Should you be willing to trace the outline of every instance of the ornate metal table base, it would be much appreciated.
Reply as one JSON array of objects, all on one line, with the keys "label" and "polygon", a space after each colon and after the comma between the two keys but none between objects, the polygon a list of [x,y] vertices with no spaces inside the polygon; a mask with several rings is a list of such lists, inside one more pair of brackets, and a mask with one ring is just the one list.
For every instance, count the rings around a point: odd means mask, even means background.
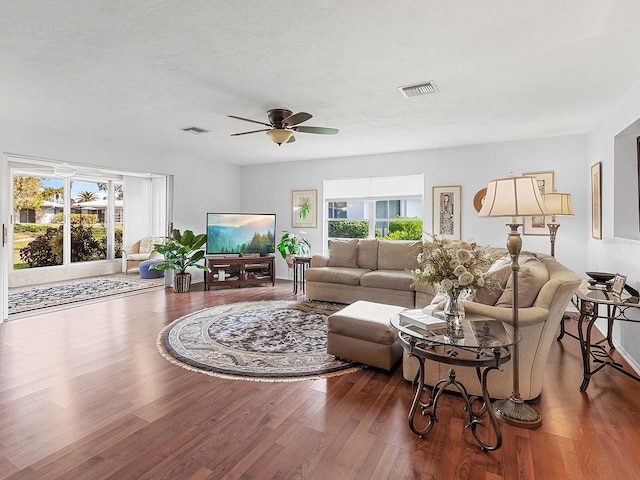
[{"label": "ornate metal table base", "polygon": [[[415,434],[424,439],[437,421],[437,406],[442,393],[450,386],[456,387],[463,400],[465,411],[468,415],[468,422],[465,428],[470,428],[475,439],[483,451],[490,451],[500,448],[502,441],[502,437],[499,424],[492,408],[487,387],[487,375],[490,370],[499,369],[499,365],[509,360],[510,354],[508,350],[500,347],[490,349],[493,354],[482,359],[482,352],[476,352],[476,359],[458,359],[455,351],[448,351],[447,357],[430,351],[419,346],[415,338],[406,339],[401,333],[400,338],[411,356],[417,359],[419,363],[419,369],[414,382],[415,395],[408,416],[409,427]],[[455,369],[449,368],[448,377],[438,381],[432,391],[424,382],[425,357],[436,361],[469,367],[475,367],[482,387],[482,398],[469,395],[464,385],[456,380]],[[477,427],[485,427],[482,418],[486,413],[488,417],[490,426],[494,431],[496,438],[495,443],[491,444],[483,440]],[[424,428],[419,428],[416,424],[416,415],[419,410],[421,417],[428,417],[428,422]],[[475,405],[479,405],[477,409],[473,409]]]},{"label": "ornate metal table base", "polygon": [[[637,317],[640,306],[640,299],[633,288],[634,296],[630,296],[624,293],[620,294],[615,294],[609,290],[591,287],[586,279],[584,280],[575,295],[575,301],[580,313],[578,321],[578,337],[565,331],[563,321],[557,340],[561,340],[565,334],[578,339],[580,343],[581,353],[583,364],[583,379],[579,390],[585,392],[593,375],[605,367],[609,366],[635,380],[640,382],[640,377],[626,370],[623,364],[614,360],[605,346],[605,342],[609,346],[609,350],[615,350],[612,339],[612,333],[614,321],[623,321],[640,323]],[[597,319],[607,319],[607,336],[599,341],[592,344],[592,331]],[[606,315],[599,315],[600,306],[606,307]],[[594,365],[592,369],[592,361]]]},{"label": "ornate metal table base", "polygon": [[[578,332],[582,352],[583,366],[583,380],[580,387],[580,391],[585,391],[588,387],[592,376],[599,371],[608,365],[618,371],[637,381],[640,381],[640,377],[624,369],[623,364],[615,361],[607,350],[602,344],[606,341],[609,345],[610,349],[614,349],[611,341],[611,337],[609,332],[608,337],[596,343],[592,343],[592,330],[594,325],[598,318],[603,318],[598,315],[598,303],[584,300],[580,303],[581,313],[578,322]],[[607,305],[607,318],[609,330],[611,333],[611,325],[615,319],[631,321],[638,321],[626,317],[626,307],[622,307],[611,305]],[[591,360],[598,365],[591,369]]]}]

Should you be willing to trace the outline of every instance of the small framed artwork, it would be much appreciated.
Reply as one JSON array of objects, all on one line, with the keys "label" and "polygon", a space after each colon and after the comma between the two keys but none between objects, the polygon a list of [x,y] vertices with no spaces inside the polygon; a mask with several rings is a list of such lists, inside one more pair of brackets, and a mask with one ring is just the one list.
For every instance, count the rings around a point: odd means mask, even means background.
[{"label": "small framed artwork", "polygon": [[602,209],[601,186],[602,186],[601,179],[601,162],[598,162],[591,166],[591,189],[592,211],[592,238],[597,239],[602,239]]},{"label": "small framed artwork", "polygon": [[461,186],[439,186],[433,188],[432,221],[432,232],[439,237],[455,240],[460,240],[461,236]]},{"label": "small framed artwork", "polygon": [[620,296],[625,286],[626,280],[627,277],[623,275],[617,273],[614,278],[612,282],[611,291],[614,294]]},{"label": "small framed artwork", "polygon": [[[524,221],[523,234],[528,235],[550,235],[547,224],[551,219],[544,216],[533,216],[531,217],[524,217]],[[524,173],[523,176],[535,177],[541,195],[547,193],[553,193],[554,187],[554,172],[540,172]]]},{"label": "small framed artwork", "polygon": [[317,228],[317,190],[313,189],[314,190],[292,190],[292,228]]}]

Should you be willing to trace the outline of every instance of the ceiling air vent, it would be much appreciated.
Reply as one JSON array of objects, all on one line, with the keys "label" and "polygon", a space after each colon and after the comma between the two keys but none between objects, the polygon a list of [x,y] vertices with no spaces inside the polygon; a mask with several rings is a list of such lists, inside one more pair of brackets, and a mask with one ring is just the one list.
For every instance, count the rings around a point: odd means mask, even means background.
[{"label": "ceiling air vent", "polygon": [[405,98],[428,94],[437,93],[437,89],[435,85],[432,81],[427,82],[423,82],[418,84],[403,86],[398,88]]},{"label": "ceiling air vent", "polygon": [[194,127],[183,128],[182,131],[196,135],[202,134],[204,133],[208,133],[209,131],[198,127],[192,126]]}]

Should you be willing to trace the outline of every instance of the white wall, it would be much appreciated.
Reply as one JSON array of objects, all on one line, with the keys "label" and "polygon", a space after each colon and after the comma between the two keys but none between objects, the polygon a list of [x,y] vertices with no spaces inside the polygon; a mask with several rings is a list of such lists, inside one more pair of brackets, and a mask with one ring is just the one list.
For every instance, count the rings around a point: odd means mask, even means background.
[{"label": "white wall", "polygon": [[[318,189],[319,204],[322,198],[323,179],[365,176],[381,176],[424,173],[425,181],[424,220],[425,230],[431,231],[431,195],[433,186],[462,185],[462,238],[474,239],[481,244],[505,245],[508,231],[505,219],[479,219],[473,205],[473,199],[477,191],[486,186],[489,180],[514,174],[543,171],[555,171],[555,187],[559,192],[571,193],[575,217],[557,217],[561,224],[556,245],[556,257],[565,265],[581,275],[585,270],[587,240],[584,234],[590,217],[587,208],[589,193],[589,179],[580,174],[588,163],[586,156],[587,137],[579,135],[423,151],[253,166],[242,168],[242,210],[247,211],[273,212],[277,214],[277,240],[281,230],[300,231],[291,228],[291,189]],[[549,237],[525,235],[523,239],[523,249],[550,253]],[[322,252],[325,236],[320,219],[317,229],[305,229],[314,253]],[[279,278],[287,278],[288,272],[284,260],[278,258],[276,273]]]},{"label": "white wall", "polygon": [[[197,233],[206,233],[206,212],[211,211],[232,211],[237,209],[240,202],[240,167],[228,164],[175,153],[141,148],[96,137],[87,137],[52,131],[33,125],[4,121],[0,121],[0,152],[53,160],[63,161],[74,164],[102,166],[130,171],[157,173],[174,176],[174,206],[173,210],[174,228],[190,229]],[[204,275],[198,270],[194,272],[193,282],[202,281]],[[3,223],[9,224],[9,218],[2,218]],[[6,158],[2,158],[1,162],[6,163]]]},{"label": "white wall", "polygon": [[[617,190],[613,188],[625,183],[624,178],[617,182],[614,176],[626,176],[630,171],[634,172],[631,178],[637,178],[637,171],[627,165],[618,172],[614,160],[614,137],[627,129],[631,125],[636,125],[640,115],[640,84],[624,97],[615,109],[593,129],[588,138],[588,165],[602,161],[602,220],[603,240],[590,239],[590,222],[584,236],[588,238],[587,265],[589,270],[597,271],[618,272],[628,276],[628,283],[636,289],[640,290],[640,241],[633,239],[614,237],[614,221],[615,215],[614,194],[626,197],[626,201],[638,205],[637,180],[625,185],[629,188]],[[636,370],[640,372],[640,326],[629,322],[616,322],[614,330],[614,340],[625,357],[632,362]],[[633,318],[640,320],[640,310],[633,310],[628,313]],[[636,226],[638,218],[629,218]],[[635,158],[631,154],[628,161],[635,162]],[[635,208],[633,214],[638,215]],[[625,221],[622,217],[617,221]],[[586,171],[585,178],[590,174]]]}]

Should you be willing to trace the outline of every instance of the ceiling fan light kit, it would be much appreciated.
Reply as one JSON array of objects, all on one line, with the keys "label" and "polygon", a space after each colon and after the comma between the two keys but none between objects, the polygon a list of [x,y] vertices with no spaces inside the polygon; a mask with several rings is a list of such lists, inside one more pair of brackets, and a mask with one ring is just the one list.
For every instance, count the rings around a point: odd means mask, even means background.
[{"label": "ceiling fan light kit", "polygon": [[338,129],[322,127],[302,126],[296,126],[312,118],[311,114],[304,112],[300,112],[293,114],[291,110],[283,109],[271,109],[267,113],[269,123],[245,118],[228,114],[228,117],[259,124],[264,125],[270,128],[249,131],[231,134],[231,136],[237,136],[261,132],[265,132],[273,142],[279,145],[283,143],[291,143],[295,141],[294,132],[310,133],[328,135],[334,135],[338,133]]},{"label": "ceiling fan light kit", "polygon": [[279,145],[289,142],[293,135],[292,131],[284,129],[272,129],[274,130],[269,130],[265,133],[271,138],[271,140],[275,143]]}]

